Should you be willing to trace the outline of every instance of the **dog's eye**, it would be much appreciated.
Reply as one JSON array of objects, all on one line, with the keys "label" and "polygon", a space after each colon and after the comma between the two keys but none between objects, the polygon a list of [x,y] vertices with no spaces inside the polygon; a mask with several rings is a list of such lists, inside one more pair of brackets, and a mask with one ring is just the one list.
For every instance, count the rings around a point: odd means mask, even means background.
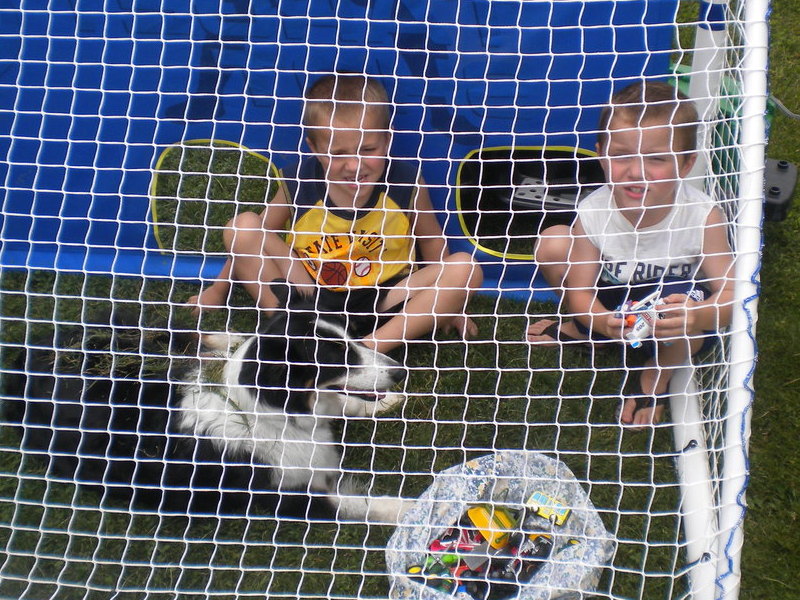
[{"label": "dog's eye", "polygon": [[345,351],[348,349],[348,345],[345,341],[339,340],[338,340],[334,342],[337,348],[343,351]]},{"label": "dog's eye", "polygon": [[344,351],[347,349],[348,345],[346,341],[341,339],[321,338],[318,347],[326,347],[330,349],[334,349],[338,351]]}]

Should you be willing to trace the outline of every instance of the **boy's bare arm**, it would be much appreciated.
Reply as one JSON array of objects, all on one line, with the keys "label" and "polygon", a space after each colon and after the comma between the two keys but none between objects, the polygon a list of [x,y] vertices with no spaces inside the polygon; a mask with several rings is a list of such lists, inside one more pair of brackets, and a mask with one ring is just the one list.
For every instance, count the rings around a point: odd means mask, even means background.
[{"label": "boy's bare arm", "polygon": [[716,331],[730,323],[733,297],[733,275],[734,261],[727,234],[727,223],[721,210],[715,207],[709,215],[704,233],[703,256],[699,269],[703,276],[705,284],[711,289],[711,295],[702,301],[696,301],[679,294],[666,297],[667,307],[663,312],[666,318],[657,321],[656,332],[657,337],[676,337],[684,335],[696,335],[706,331]]},{"label": "boy's bare arm", "polygon": [[276,233],[280,235],[285,235],[287,228],[287,223],[291,216],[292,203],[287,190],[283,184],[280,184],[275,195],[266,206],[262,214],[264,230]]},{"label": "boy's bare arm", "polygon": [[438,262],[447,257],[449,253],[442,229],[436,217],[425,182],[420,178],[418,182],[416,197],[411,210],[412,224],[412,234],[415,238],[419,249],[420,258],[422,263]]},{"label": "boy's bare arm", "polygon": [[272,200],[268,203],[264,211],[262,221],[265,232],[263,254],[269,257],[278,267],[288,282],[300,285],[312,285],[315,281],[308,273],[300,260],[286,242],[285,237],[291,227],[290,222],[292,215],[292,203],[285,186],[281,184]]},{"label": "boy's bare arm", "polygon": [[574,224],[572,244],[567,260],[568,264],[565,282],[565,296],[570,313],[585,326],[596,332],[613,339],[622,337],[623,320],[615,317],[597,298],[597,281],[601,266],[601,255],[599,250],[592,244],[579,221]]},{"label": "boy's bare arm", "polygon": [[708,304],[718,305],[721,312],[720,326],[727,326],[730,321],[732,310],[730,304],[733,300],[734,270],[734,262],[733,253],[728,240],[728,228],[729,224],[723,212],[718,208],[714,208],[711,212],[706,224],[703,247],[703,259],[700,266],[700,270],[708,279],[708,284],[712,291],[712,296],[707,300]]}]

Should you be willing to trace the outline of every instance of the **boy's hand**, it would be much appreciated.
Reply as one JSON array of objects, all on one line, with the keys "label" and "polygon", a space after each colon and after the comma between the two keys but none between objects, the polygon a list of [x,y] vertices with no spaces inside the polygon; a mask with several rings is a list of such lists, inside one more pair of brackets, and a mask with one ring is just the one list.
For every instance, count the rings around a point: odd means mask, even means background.
[{"label": "boy's hand", "polygon": [[604,335],[610,339],[615,340],[624,340],[624,335],[631,330],[631,327],[626,326],[624,318],[620,317],[618,312],[615,311],[607,314],[605,321],[601,321],[604,325],[605,331],[599,331]]},{"label": "boy's hand", "polygon": [[441,329],[446,333],[454,331],[465,340],[471,339],[477,336],[478,332],[478,326],[471,318],[465,315],[457,315],[445,325]]},{"label": "boy's hand", "polygon": [[672,294],[662,299],[664,303],[657,308],[664,317],[656,321],[653,335],[657,338],[676,338],[700,333],[696,320],[697,311],[691,309],[701,304],[687,295],[681,294]]}]

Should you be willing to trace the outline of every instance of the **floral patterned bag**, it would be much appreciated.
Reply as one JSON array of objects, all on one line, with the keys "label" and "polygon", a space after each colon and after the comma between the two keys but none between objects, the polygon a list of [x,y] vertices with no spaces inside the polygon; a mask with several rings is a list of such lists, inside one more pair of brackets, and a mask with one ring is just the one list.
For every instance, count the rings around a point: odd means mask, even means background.
[{"label": "floral patterned bag", "polygon": [[[597,587],[603,567],[610,561],[615,544],[586,493],[569,468],[562,462],[539,453],[527,451],[502,451],[475,459],[440,472],[412,508],[407,511],[387,545],[386,561],[391,580],[390,597],[400,599],[446,600],[455,596],[408,577],[409,568],[424,563],[431,543],[459,521],[469,506],[481,503],[521,509],[531,497],[557,498],[569,511],[568,518],[559,526],[554,520],[537,519],[550,528],[553,541],[553,551],[529,581],[519,584],[517,594],[511,597],[523,600],[565,600],[581,598]],[[470,600],[474,597],[462,590],[454,593],[456,597]]]}]

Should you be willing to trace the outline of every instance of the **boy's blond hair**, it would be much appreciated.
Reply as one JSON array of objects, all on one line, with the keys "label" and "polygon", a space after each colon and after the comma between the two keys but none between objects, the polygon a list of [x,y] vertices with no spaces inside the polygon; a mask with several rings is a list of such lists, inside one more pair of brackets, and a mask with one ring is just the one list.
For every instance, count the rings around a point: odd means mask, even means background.
[{"label": "boy's blond hair", "polygon": [[376,79],[361,74],[337,73],[324,76],[317,80],[306,92],[303,120],[303,125],[310,131],[328,124],[335,112],[346,111],[350,114],[358,110],[370,109],[378,118],[379,128],[388,130],[390,119],[389,101],[386,90],[382,83]]},{"label": "boy's blond hair", "polygon": [[621,119],[638,127],[655,123],[669,125],[674,128],[674,140],[679,144],[673,144],[675,151],[687,153],[695,152],[697,146],[698,116],[694,103],[674,86],[662,81],[640,81],[623,88],[612,96],[611,103],[602,110],[600,118],[597,143],[599,148],[604,148],[608,140],[609,128],[613,119]]}]

